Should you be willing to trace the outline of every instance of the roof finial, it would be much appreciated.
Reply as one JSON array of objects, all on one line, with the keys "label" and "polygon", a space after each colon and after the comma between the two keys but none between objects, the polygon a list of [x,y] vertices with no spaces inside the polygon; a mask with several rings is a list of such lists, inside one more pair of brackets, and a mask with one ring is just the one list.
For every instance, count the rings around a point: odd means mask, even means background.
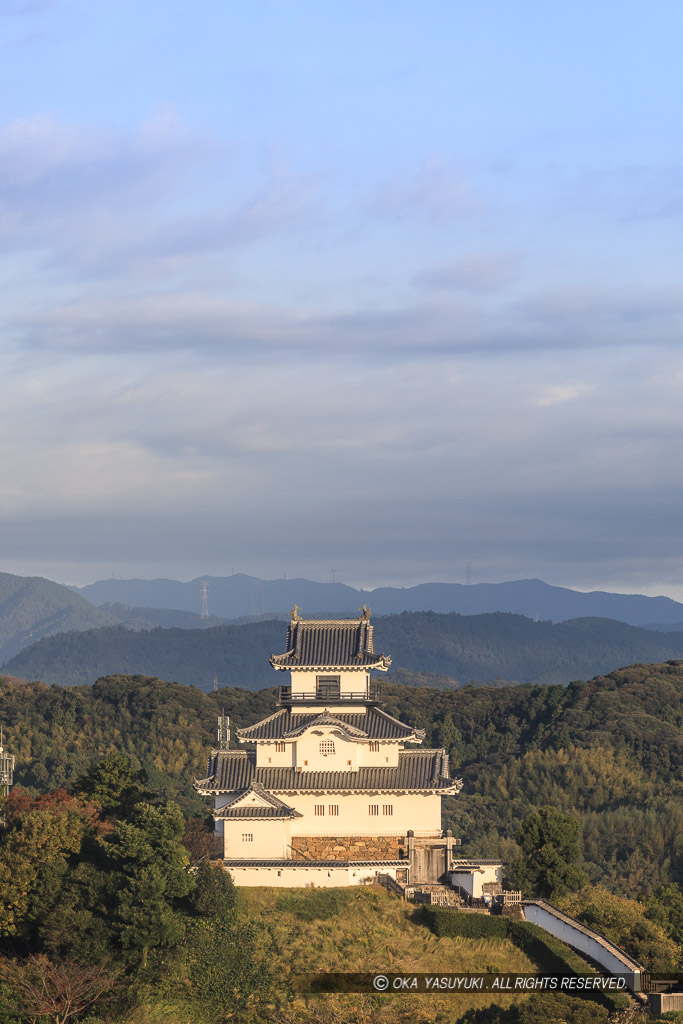
[{"label": "roof finial", "polygon": [[371,610],[365,603],[361,608],[362,616],[363,620],[369,620],[371,614]]},{"label": "roof finial", "polygon": [[290,617],[292,621],[298,621],[300,618],[300,614],[299,614],[301,610],[299,606],[295,604],[291,610],[290,608]]}]

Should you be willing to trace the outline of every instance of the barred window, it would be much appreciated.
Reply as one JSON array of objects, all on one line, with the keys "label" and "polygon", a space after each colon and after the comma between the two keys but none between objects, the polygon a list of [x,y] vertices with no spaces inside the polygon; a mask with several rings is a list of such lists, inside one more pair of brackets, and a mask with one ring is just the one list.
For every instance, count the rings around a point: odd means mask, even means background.
[{"label": "barred window", "polygon": [[338,816],[339,812],[339,805],[329,805],[328,812],[330,816]]},{"label": "barred window", "polygon": [[276,752],[281,753],[281,752],[285,752],[286,748],[286,744],[283,742],[276,742],[275,747]]},{"label": "barred window", "polygon": [[242,834],[242,841],[245,842],[253,842],[253,834]]},{"label": "barred window", "polygon": [[393,805],[389,805],[385,804],[384,806],[383,804],[383,814],[386,815],[393,815]]},{"label": "barred window", "polygon": [[379,752],[380,746],[379,742],[377,741],[372,741],[369,745],[370,752]]},{"label": "barred window", "polygon": [[372,805],[369,805],[369,815],[372,816],[377,816],[379,813],[379,805],[374,804],[370,804]]},{"label": "barred window", "polygon": [[315,816],[323,816],[325,812],[324,809],[324,805],[314,805],[314,812]]},{"label": "barred window", "polygon": [[321,755],[326,756],[335,754],[335,748],[334,741],[329,739],[325,739],[320,741],[319,747],[319,751]]}]

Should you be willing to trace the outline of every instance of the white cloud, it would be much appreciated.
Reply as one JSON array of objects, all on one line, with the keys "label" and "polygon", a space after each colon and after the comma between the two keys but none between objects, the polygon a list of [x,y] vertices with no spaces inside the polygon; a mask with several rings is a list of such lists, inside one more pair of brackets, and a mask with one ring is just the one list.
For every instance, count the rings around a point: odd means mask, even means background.
[{"label": "white cloud", "polygon": [[565,403],[586,394],[590,389],[585,383],[581,382],[572,383],[566,382],[552,385],[548,387],[538,396],[537,401],[538,406],[543,407],[547,407]]}]

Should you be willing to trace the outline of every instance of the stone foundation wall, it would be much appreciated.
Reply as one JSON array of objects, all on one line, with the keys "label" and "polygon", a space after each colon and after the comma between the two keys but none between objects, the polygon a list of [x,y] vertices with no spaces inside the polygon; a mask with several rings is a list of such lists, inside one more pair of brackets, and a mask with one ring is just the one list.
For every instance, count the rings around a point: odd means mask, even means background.
[{"label": "stone foundation wall", "polygon": [[293,836],[291,841],[292,859],[316,861],[328,860],[332,861],[351,860],[393,860],[408,856],[405,835],[394,836],[344,836],[340,837],[322,836]]}]

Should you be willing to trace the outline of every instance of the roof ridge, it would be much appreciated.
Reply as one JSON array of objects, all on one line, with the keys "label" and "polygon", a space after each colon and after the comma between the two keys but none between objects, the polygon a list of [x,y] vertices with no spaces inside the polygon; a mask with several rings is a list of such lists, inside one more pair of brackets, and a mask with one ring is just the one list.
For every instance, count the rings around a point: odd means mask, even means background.
[{"label": "roof ridge", "polygon": [[287,713],[288,709],[280,708],[265,718],[252,724],[253,725],[243,727],[235,730],[237,735],[243,734],[249,730],[265,724],[272,721],[280,716]]}]

